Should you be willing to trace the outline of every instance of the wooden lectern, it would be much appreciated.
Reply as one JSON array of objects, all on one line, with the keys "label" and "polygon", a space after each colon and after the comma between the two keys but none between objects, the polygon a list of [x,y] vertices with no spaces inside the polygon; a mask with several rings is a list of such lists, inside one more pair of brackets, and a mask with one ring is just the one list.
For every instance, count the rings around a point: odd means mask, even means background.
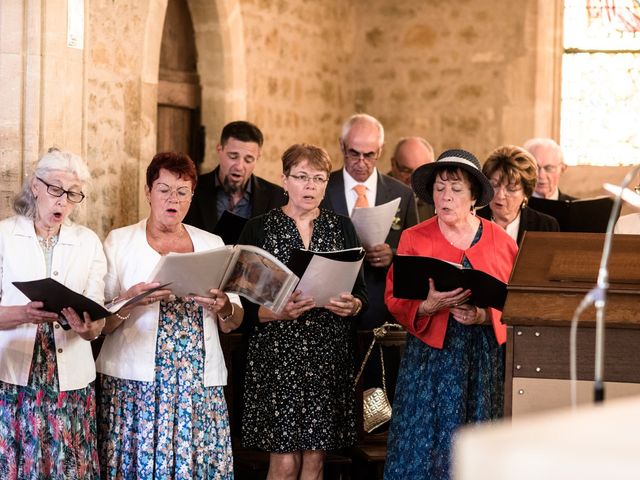
[{"label": "wooden lectern", "polygon": [[[509,283],[507,300],[503,312],[503,322],[508,325],[507,338],[505,381],[505,417],[570,405],[569,359],[570,343],[570,325],[574,312],[583,298],[596,284],[605,234],[587,233],[526,232]],[[640,394],[640,235],[615,235],[612,245],[612,251],[609,261],[609,287],[605,312],[606,323],[604,376],[606,398]],[[594,376],[595,326],[595,309],[591,307],[581,315],[578,333],[578,359],[579,401],[583,403],[592,401],[591,389]]]}]

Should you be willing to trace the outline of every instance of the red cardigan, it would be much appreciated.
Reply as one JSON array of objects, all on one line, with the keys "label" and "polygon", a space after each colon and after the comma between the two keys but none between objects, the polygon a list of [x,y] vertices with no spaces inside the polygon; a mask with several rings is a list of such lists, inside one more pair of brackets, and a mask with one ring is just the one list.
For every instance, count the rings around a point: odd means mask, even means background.
[{"label": "red cardigan", "polygon": [[[483,228],[482,235],[478,242],[467,250],[461,250],[451,245],[442,234],[438,225],[437,216],[403,231],[397,250],[398,254],[433,257],[452,262],[461,263],[464,254],[475,269],[488,273],[504,282],[508,282],[517,252],[517,244],[501,227],[490,221],[480,218]],[[404,326],[406,330],[432,347],[442,349],[444,341],[450,309],[443,309],[429,317],[417,317],[417,311],[422,301],[393,298],[393,266],[387,273],[385,296],[385,302],[389,310],[398,322]],[[506,342],[506,327],[501,321],[501,311],[490,309],[495,335],[499,344]]]}]

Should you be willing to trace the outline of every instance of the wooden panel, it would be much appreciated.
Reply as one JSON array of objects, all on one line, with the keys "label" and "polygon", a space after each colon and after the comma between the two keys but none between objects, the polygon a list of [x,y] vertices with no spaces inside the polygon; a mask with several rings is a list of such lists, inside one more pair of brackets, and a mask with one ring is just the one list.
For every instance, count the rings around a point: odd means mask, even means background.
[{"label": "wooden panel", "polygon": [[192,111],[187,109],[158,105],[158,124],[157,149],[159,152],[166,151],[175,151],[189,153],[190,142],[191,138]]},{"label": "wooden panel", "polygon": [[[513,328],[513,377],[568,379],[570,375],[569,364],[569,344],[570,328],[536,327],[522,327],[518,326]],[[640,330],[607,329],[605,336],[605,353],[604,380],[614,382],[629,382],[640,383]],[[578,380],[593,380],[594,372],[595,328],[578,328]]]},{"label": "wooden panel", "polygon": [[[509,283],[509,291],[587,291],[595,285],[604,241],[604,234],[586,233],[527,232],[523,240],[512,276]],[[616,235],[613,240],[610,267],[611,291],[638,293],[637,285],[629,285],[626,281],[630,278],[640,278],[640,261],[630,261],[640,250],[640,235]],[[562,267],[554,267],[554,262],[563,257],[568,259]],[[626,279],[624,283],[615,283],[616,278]],[[572,267],[578,270],[577,274],[571,272]],[[582,281],[576,281],[574,277],[579,277]]]},{"label": "wooden panel", "polygon": [[[516,378],[513,383],[512,408],[512,417],[516,420],[519,416],[562,408],[571,407],[570,380],[530,378]],[[609,401],[614,399],[640,395],[640,384],[634,383],[605,382],[606,400]],[[578,404],[585,405],[593,402],[593,383],[589,381],[577,381]]]},{"label": "wooden panel", "polygon": [[200,104],[200,87],[196,84],[171,82],[160,80],[158,86],[158,104],[192,109],[196,109]]},{"label": "wooden panel", "polygon": [[[509,325],[530,325],[569,326],[575,311],[585,294],[584,292],[569,292],[565,290],[538,292],[518,292],[510,291],[505,304],[503,315],[503,322]],[[614,293],[610,291],[607,297],[607,306],[605,312],[606,323],[608,327],[640,328],[640,297],[639,292]],[[595,309],[591,307],[584,312],[580,320],[581,325],[593,326],[595,322]]]},{"label": "wooden panel", "polygon": [[[600,257],[590,255],[585,258],[583,251],[558,251],[554,253],[549,272],[549,280],[562,282],[567,281],[594,283],[597,278],[600,264]],[[613,284],[624,283],[640,284],[640,256],[634,255],[617,255],[611,257],[609,261],[609,282]]]}]

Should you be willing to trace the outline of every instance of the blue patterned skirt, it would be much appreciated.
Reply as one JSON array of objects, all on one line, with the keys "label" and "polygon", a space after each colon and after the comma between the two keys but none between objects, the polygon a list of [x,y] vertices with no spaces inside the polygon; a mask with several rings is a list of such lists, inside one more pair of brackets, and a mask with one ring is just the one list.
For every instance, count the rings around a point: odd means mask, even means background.
[{"label": "blue patterned skirt", "polygon": [[156,355],[155,382],[134,381],[99,375],[101,389],[98,405],[98,438],[102,479],[155,479],[212,480],[233,478],[233,462],[227,409],[222,387],[205,387],[203,382],[204,354],[201,308],[193,302],[184,302],[179,299],[174,302],[161,302]]},{"label": "blue patterned skirt", "polygon": [[450,476],[452,437],[458,427],[466,424],[500,418],[503,408],[504,348],[497,344],[492,326],[482,325],[464,326],[450,317],[443,349],[435,349],[413,336],[409,336],[399,373],[393,407],[393,415],[389,433],[385,474],[386,480],[427,479],[447,480]]}]

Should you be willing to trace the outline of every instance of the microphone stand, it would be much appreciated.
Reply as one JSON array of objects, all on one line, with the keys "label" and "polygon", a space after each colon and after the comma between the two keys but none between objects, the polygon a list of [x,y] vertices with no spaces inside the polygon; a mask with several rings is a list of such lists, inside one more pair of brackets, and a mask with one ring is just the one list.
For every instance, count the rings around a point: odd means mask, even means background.
[{"label": "microphone stand", "polygon": [[622,197],[622,193],[631,181],[640,170],[640,165],[638,165],[627,173],[620,185],[620,191],[615,197],[614,204],[612,208],[605,237],[602,256],[598,274],[596,287],[587,293],[584,301],[594,304],[596,311],[596,331],[594,389],[594,403],[600,403],[604,401],[605,394],[603,377],[604,363],[605,313],[607,291],[609,287],[608,279],[609,275],[608,270],[608,264],[613,238],[613,231],[621,207]]}]

